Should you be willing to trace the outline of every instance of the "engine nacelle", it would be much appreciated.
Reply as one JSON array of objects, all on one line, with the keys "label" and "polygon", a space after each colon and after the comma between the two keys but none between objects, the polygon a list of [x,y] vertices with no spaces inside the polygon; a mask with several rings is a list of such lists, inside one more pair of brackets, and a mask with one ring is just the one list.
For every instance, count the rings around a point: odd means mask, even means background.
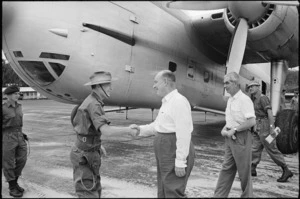
[{"label": "engine nacelle", "polygon": [[[298,50],[299,46],[298,41],[298,16],[296,7],[292,6],[282,6],[270,4],[261,5],[265,7],[265,12],[258,18],[254,21],[248,22],[249,29],[248,31],[247,46],[261,54],[262,56],[270,61],[276,58],[289,60],[289,67],[293,67],[298,66]],[[237,20],[234,15],[229,9],[225,9],[224,14],[224,18],[226,26],[231,33],[233,33]]]}]

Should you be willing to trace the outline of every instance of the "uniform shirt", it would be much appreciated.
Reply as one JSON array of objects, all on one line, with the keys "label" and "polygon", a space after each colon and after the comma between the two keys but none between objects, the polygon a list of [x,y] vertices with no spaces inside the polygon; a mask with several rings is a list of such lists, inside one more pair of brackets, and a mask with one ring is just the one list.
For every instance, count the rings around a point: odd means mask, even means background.
[{"label": "uniform shirt", "polygon": [[176,143],[176,152],[175,167],[186,167],[187,157],[189,153],[189,150],[191,138],[191,134],[193,130],[193,125],[191,113],[191,107],[187,99],[182,95],[175,89],[164,97],[162,100],[162,105],[156,118],[155,121],[150,124],[146,125],[140,125],[140,136],[152,135],[157,132],[162,133],[176,133],[177,142]]},{"label": "uniform shirt", "polygon": [[2,129],[10,127],[22,127],[23,125],[23,118],[22,105],[16,102],[17,103],[13,102],[7,101],[2,104]]},{"label": "uniform shirt", "polygon": [[295,95],[291,100],[291,108],[292,110],[296,110],[297,112],[298,108],[298,99],[299,101],[298,96],[296,97]]},{"label": "uniform shirt", "polygon": [[76,133],[83,136],[86,135],[97,135],[100,137],[101,133],[99,128],[103,125],[105,124],[109,124],[110,123],[108,119],[106,118],[105,113],[103,107],[104,103],[103,103],[101,98],[93,91],[83,102],[79,107],[73,121],[74,129]]},{"label": "uniform shirt", "polygon": [[255,95],[251,95],[251,98],[254,104],[255,114],[257,119],[261,118],[268,117],[267,110],[272,108],[271,107],[271,106],[269,98],[261,93],[261,91],[257,91]]},{"label": "uniform shirt", "polygon": [[225,113],[226,125],[226,127],[231,128],[237,127],[238,126],[249,118],[255,117],[255,114],[253,102],[251,101],[250,97],[245,94],[240,90],[233,96],[230,96],[227,102],[227,105]]}]

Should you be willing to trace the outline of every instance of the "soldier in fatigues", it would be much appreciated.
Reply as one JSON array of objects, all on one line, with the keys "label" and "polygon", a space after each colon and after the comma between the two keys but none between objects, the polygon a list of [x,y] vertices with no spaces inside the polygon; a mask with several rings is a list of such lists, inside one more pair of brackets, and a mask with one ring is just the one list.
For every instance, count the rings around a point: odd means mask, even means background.
[{"label": "soldier in fatigues", "polygon": [[137,136],[138,131],[129,127],[119,127],[109,126],[110,122],[106,116],[103,107],[103,99],[108,98],[110,95],[112,78],[109,72],[100,71],[94,73],[90,78],[91,81],[86,84],[91,86],[92,90],[91,94],[86,98],[78,108],[79,109],[73,111],[71,117],[73,126],[77,136],[75,144],[72,148],[70,155],[70,158],[73,165],[73,178],[75,185],[75,191],[79,198],[101,198],[101,191],[100,174],[99,170],[101,165],[101,156],[100,152],[101,144],[101,135],[111,136],[126,135]]},{"label": "soldier in fatigues", "polygon": [[259,89],[260,85],[258,81],[254,80],[248,86],[254,106],[256,118],[256,128],[254,128],[253,138],[252,153],[252,161],[251,172],[252,176],[257,176],[256,168],[259,163],[261,159],[261,155],[264,147],[271,158],[276,164],[282,168],[283,172],[282,176],[276,181],[281,182],[286,182],[289,178],[293,176],[293,173],[289,170],[282,154],[278,149],[276,143],[276,138],[270,144],[265,140],[267,136],[271,134],[275,136],[274,133],[275,126],[274,125],[274,120],[271,107],[270,101],[267,96],[263,95]]},{"label": "soldier in fatigues", "polygon": [[9,194],[14,197],[22,197],[23,195],[24,189],[18,185],[18,179],[22,172],[27,160],[27,146],[25,140],[28,137],[22,133],[23,119],[22,106],[17,102],[19,97],[19,88],[14,85],[6,88],[4,92],[7,96],[7,101],[2,104],[2,163],[2,167],[3,173],[5,177],[9,184]]}]

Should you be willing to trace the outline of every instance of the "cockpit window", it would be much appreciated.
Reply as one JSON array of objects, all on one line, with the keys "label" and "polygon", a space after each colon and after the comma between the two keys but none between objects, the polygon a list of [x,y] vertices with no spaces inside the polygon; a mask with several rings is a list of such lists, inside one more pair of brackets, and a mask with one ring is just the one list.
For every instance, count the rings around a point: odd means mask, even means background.
[{"label": "cockpit window", "polygon": [[23,57],[23,55],[21,51],[13,51],[15,57]]},{"label": "cockpit window", "polygon": [[65,68],[65,66],[59,63],[49,62],[49,63],[52,68],[56,73],[58,77],[61,75]]},{"label": "cockpit window", "polygon": [[44,86],[49,84],[53,82],[55,79],[50,73],[45,66],[43,62],[37,61],[18,61],[20,65],[27,74],[35,81]]},{"label": "cockpit window", "polygon": [[59,54],[46,52],[42,52],[39,57],[42,58],[58,59],[63,60],[69,60],[70,56],[69,55]]}]

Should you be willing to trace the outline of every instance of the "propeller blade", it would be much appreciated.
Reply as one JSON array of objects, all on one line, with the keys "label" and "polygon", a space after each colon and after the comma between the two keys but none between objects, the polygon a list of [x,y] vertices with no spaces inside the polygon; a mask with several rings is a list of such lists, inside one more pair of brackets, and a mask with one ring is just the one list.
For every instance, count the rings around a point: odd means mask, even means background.
[{"label": "propeller blade", "polygon": [[240,69],[244,55],[246,45],[248,30],[248,25],[246,20],[242,18],[241,17],[237,25],[236,26],[234,34],[233,34],[230,48],[229,53],[229,57],[226,65],[227,67],[227,72],[225,73],[234,72],[235,72],[239,74]]},{"label": "propeller blade", "polygon": [[297,1],[262,1],[262,3],[271,4],[279,5],[292,6],[299,6],[299,2]]},{"label": "propeller blade", "polygon": [[228,2],[226,1],[171,1],[166,4],[167,7],[170,8],[186,10],[212,10],[223,9],[228,7]]}]

